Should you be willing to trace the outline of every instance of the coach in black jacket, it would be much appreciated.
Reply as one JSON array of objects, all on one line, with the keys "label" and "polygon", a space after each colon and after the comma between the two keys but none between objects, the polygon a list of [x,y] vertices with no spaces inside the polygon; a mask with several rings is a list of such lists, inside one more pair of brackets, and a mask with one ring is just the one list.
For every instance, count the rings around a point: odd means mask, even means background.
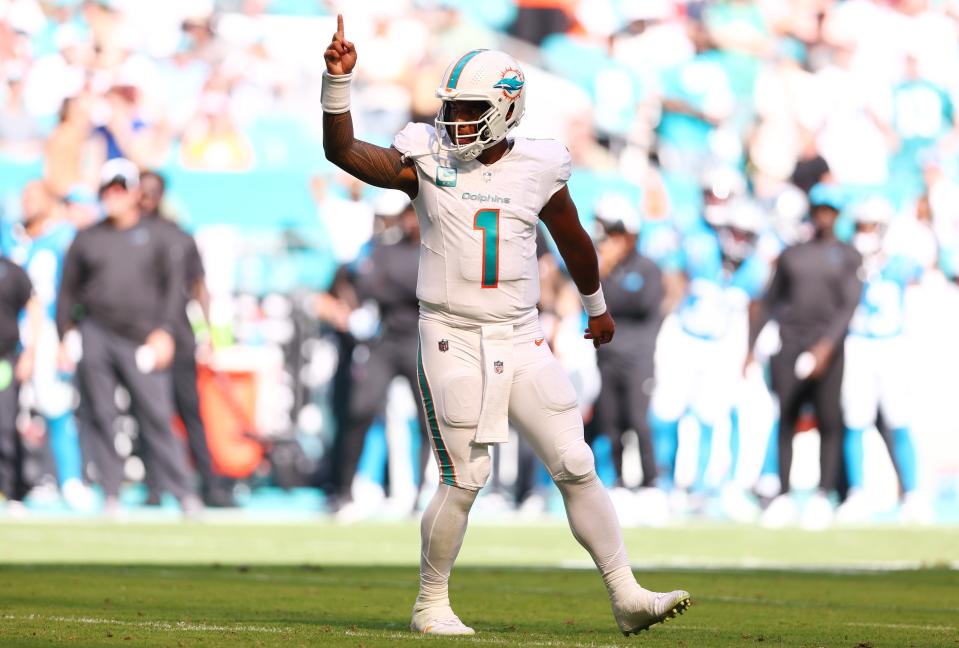
[{"label": "coach in black jacket", "polygon": [[118,381],[130,392],[133,410],[151,467],[164,473],[163,483],[167,484],[187,514],[197,513],[203,506],[194,493],[183,447],[171,432],[172,402],[170,368],[175,347],[172,335],[182,302],[182,250],[171,248],[156,224],[142,218],[139,204],[139,170],[128,160],[114,159],[104,165],[101,176],[100,197],[107,217],[101,222],[80,232],[67,252],[57,308],[57,325],[62,339],[74,327],[81,335],[83,352],[76,374],[82,402],[77,412],[82,435],[87,433],[99,479],[106,495],[106,511],[111,514],[119,512],[118,494],[123,478],[123,465],[115,450],[113,424],[117,415],[114,394]]}]

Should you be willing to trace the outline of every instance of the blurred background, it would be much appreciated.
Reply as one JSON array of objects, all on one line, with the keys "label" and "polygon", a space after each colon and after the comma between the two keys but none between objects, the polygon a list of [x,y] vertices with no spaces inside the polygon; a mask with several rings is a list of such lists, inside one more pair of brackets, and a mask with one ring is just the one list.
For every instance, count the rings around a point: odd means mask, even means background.
[{"label": "blurred background", "polygon": [[[679,427],[673,457],[642,449],[636,416],[600,426],[594,407],[604,388],[596,354],[580,334],[584,323],[578,296],[544,231],[539,252],[543,287],[541,307],[549,344],[573,377],[599,466],[624,525],[665,525],[697,518],[757,521],[779,488],[775,457],[776,409],[765,364],[777,346],[775,326],[760,339],[756,362],[743,378],[748,303],[761,296],[780,250],[809,236],[810,201],[838,210],[837,233],[845,242],[872,231],[883,240],[857,239],[866,259],[860,278],[881,277],[892,258],[909,265],[890,279],[896,290],[865,290],[857,330],[865,337],[897,337],[897,352],[879,361],[899,382],[870,375],[844,387],[843,407],[867,410],[860,450],[846,442],[843,486],[830,496],[837,522],[959,523],[959,377],[959,131],[955,104],[959,90],[959,3],[952,0],[539,0],[338,2],[303,0],[0,0],[0,247],[12,261],[32,218],[47,218],[83,229],[103,217],[98,198],[103,163],[123,157],[166,181],[158,212],[194,236],[204,267],[205,304],[186,307],[198,342],[198,396],[212,473],[204,474],[193,451],[195,488],[210,506],[270,518],[329,516],[340,521],[407,518],[438,478],[417,421],[418,393],[396,363],[380,362],[384,345],[401,338],[391,317],[411,301],[383,284],[376,250],[417,240],[404,197],[363,185],[340,172],[323,158],[320,90],[323,56],[340,12],[359,55],[351,106],[357,137],[386,147],[408,120],[432,122],[439,104],[433,93],[448,63],[472,48],[501,48],[520,61],[527,79],[527,110],[517,136],[557,138],[572,153],[571,193],[612,281],[638,282],[614,269],[624,258],[608,242],[621,234],[660,270],[664,289],[642,347],[657,361],[638,370],[639,396],[622,393],[609,404],[653,400],[652,444],[662,446],[663,418]],[[56,438],[40,387],[23,383],[15,425],[25,450],[20,460],[27,493],[4,508],[8,516],[179,515],[176,501],[150,473],[129,395],[119,388],[112,440],[125,476],[118,507],[105,507],[84,430]],[[563,515],[557,493],[524,444],[497,448],[494,475],[477,506],[477,515],[531,518]],[[662,367],[692,365],[682,334],[710,340],[709,362],[679,380],[701,395],[722,394],[707,444],[693,393],[671,397],[676,378]],[[803,416],[794,443],[793,491],[812,493],[820,480],[815,417]],[[58,265],[29,271],[36,294],[57,295]],[[915,453],[904,474],[896,430],[908,427]],[[715,260],[697,253],[705,231],[716,246]],[[83,461],[74,475],[61,464],[78,451]],[[879,334],[869,316],[894,318]],[[373,383],[383,383],[383,394],[361,399]],[[183,424],[175,420],[170,433],[186,440]],[[697,334],[696,321],[718,330]],[[847,354],[847,379],[858,368]]]}]

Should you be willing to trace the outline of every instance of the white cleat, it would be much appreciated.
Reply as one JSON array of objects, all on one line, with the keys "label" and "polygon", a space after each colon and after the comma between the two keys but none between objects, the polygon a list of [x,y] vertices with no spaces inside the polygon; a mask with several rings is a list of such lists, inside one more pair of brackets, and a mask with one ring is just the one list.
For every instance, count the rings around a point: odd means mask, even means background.
[{"label": "white cleat", "polygon": [[637,586],[633,592],[621,601],[613,600],[612,604],[613,614],[618,626],[625,636],[638,633],[685,612],[691,604],[690,594],[682,589],[665,593],[653,592]]},{"label": "white cleat", "polygon": [[760,518],[760,523],[764,528],[778,529],[795,525],[798,521],[798,509],[792,496],[787,493],[778,496],[772,500]]},{"label": "white cleat", "polygon": [[412,631],[425,634],[448,636],[470,636],[475,635],[475,630],[467,626],[455,615],[450,607],[446,606],[438,608],[431,608],[418,611],[414,610],[410,627]]},{"label": "white cleat", "polygon": [[98,502],[96,494],[79,479],[74,478],[66,481],[61,488],[62,496],[68,507],[74,511],[85,512],[93,511],[96,507]]},{"label": "white cleat", "polygon": [[914,491],[905,495],[899,510],[899,519],[901,523],[915,525],[930,525],[934,523],[936,518],[935,510],[929,499],[920,493]]},{"label": "white cleat", "polygon": [[851,489],[845,501],[836,509],[836,522],[844,524],[859,524],[868,522],[879,512],[879,508],[876,504],[875,499],[866,492],[861,489]]},{"label": "white cleat", "polygon": [[669,522],[670,514],[669,497],[667,493],[657,487],[639,488],[634,498],[640,526],[655,527],[665,527]]},{"label": "white cleat", "polygon": [[754,498],[750,497],[745,490],[732,484],[730,484],[723,488],[720,497],[720,502],[722,510],[726,517],[733,521],[740,523],[753,523],[759,518],[760,510]]},{"label": "white cleat", "polygon": [[805,530],[816,531],[824,530],[830,527],[833,523],[835,515],[835,508],[827,496],[821,493],[817,493],[809,499],[804,508],[800,520],[800,527]]}]

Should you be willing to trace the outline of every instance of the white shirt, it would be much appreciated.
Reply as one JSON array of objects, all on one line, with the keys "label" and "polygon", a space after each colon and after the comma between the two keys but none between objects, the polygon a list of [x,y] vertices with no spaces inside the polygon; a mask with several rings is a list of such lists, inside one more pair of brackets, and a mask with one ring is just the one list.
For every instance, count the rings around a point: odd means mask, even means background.
[{"label": "white shirt", "polygon": [[425,311],[438,312],[464,324],[482,324],[517,322],[534,316],[540,292],[536,251],[536,226],[540,211],[555,192],[561,189],[570,177],[571,159],[565,147],[555,140],[513,139],[513,148],[495,163],[487,165],[475,160],[465,163],[440,149],[433,125],[410,123],[394,139],[393,146],[414,160],[419,182],[419,192],[413,203],[420,222],[421,240],[417,295]]}]

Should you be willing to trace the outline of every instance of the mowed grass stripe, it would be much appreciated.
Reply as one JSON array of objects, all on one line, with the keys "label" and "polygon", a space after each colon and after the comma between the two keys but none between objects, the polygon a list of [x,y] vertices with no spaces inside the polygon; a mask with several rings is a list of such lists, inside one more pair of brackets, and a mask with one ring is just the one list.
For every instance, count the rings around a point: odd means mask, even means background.
[{"label": "mowed grass stripe", "polygon": [[[454,571],[450,594],[458,614],[480,632],[475,641],[479,645],[554,646],[673,646],[740,646],[756,644],[784,646],[956,646],[954,592],[959,590],[959,573],[944,570],[859,574],[714,571],[662,571],[638,575],[645,586],[661,590],[680,586],[693,592],[694,605],[684,616],[630,641],[617,634],[599,576],[591,572],[545,569],[459,568]],[[103,645],[129,637],[135,646],[256,646],[260,647],[425,645],[407,627],[418,580],[415,567],[264,567],[134,566],[0,566],[0,634],[2,646]],[[429,645],[465,645],[454,641],[430,638]]]},{"label": "mowed grass stripe", "polygon": [[[325,522],[290,524],[233,524],[137,523],[111,524],[100,521],[0,523],[0,563],[209,564],[345,564],[417,565],[419,557],[419,529],[416,520],[401,523],[343,526]],[[785,530],[776,531],[746,526],[703,526],[685,528],[627,529],[624,534],[631,560],[647,568],[658,566],[790,568],[794,567],[864,569],[959,565],[959,528],[942,527],[919,529],[888,527],[831,530],[819,533]],[[563,524],[523,525],[472,524],[468,531],[458,565],[560,566],[589,567],[589,557]]]}]

